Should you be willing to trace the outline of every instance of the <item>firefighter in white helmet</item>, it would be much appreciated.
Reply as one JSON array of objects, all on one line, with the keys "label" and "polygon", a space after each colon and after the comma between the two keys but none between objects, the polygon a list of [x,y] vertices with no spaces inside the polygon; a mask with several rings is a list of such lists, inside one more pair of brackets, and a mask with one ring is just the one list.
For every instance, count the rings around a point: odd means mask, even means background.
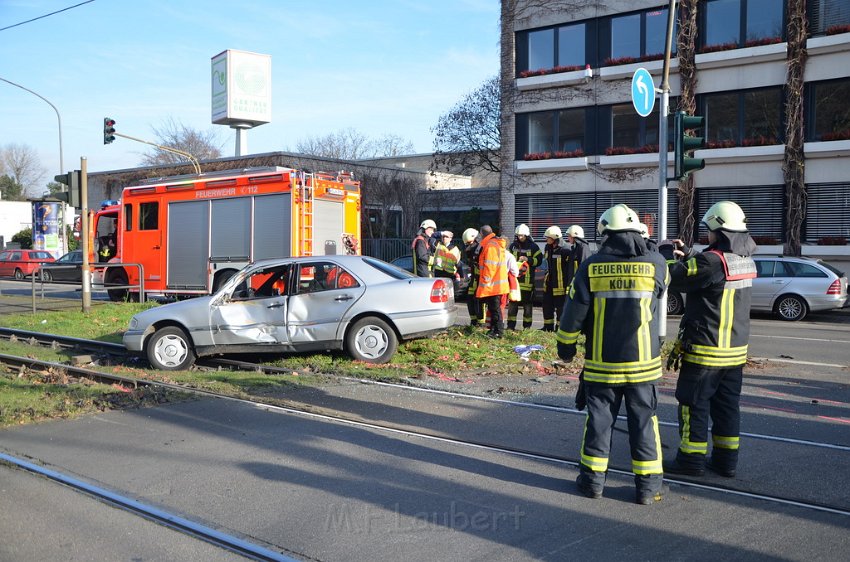
[{"label": "firefighter in white helmet", "polygon": [[424,277],[432,277],[432,271],[434,256],[434,245],[431,240],[436,230],[436,225],[433,220],[427,219],[420,224],[419,230],[413,240],[411,245],[413,260],[413,271],[417,276]]},{"label": "firefighter in white helmet", "polygon": [[[706,467],[724,477],[735,477],[739,451],[740,413],[739,407],[743,367],[747,358],[750,323],[749,317],[752,279],[756,277],[755,263],[750,256],[756,251],[756,244],[749,235],[744,212],[735,202],[723,201],[713,204],[700,221],[708,228],[709,247],[698,253],[686,247],[680,239],[672,241],[678,261],[670,260],[671,287],[687,294],[687,301],[671,363],[681,363],[676,392],[679,408],[680,443],[675,460],[665,464],[665,472],[698,477],[703,475]],[[709,426],[711,430],[711,454],[709,458]],[[669,251],[666,243],[659,250]]]},{"label": "firefighter in white helmet", "polygon": [[546,241],[543,252],[548,268],[544,279],[542,304],[543,312],[543,331],[556,331],[556,322],[560,317],[568,285],[568,272],[570,253],[570,249],[563,239],[561,229],[554,225],[546,229],[544,233]]},{"label": "firefighter in white helmet", "polygon": [[583,227],[573,224],[567,230],[567,241],[572,245],[570,257],[568,266],[567,283],[571,283],[576,271],[581,263],[596,252],[596,247],[595,243],[586,242]]},{"label": "firefighter in white helmet", "polygon": [[470,281],[467,290],[467,306],[470,318],[470,325],[474,327],[484,320],[484,316],[481,307],[480,302],[475,295],[478,285],[479,273],[478,260],[480,248],[478,241],[479,231],[473,228],[467,228],[462,235],[462,240],[464,244],[464,253],[467,266],[470,270]]},{"label": "firefighter in white helmet", "polygon": [[507,249],[515,258],[518,264],[519,272],[517,279],[520,291],[520,301],[510,301],[508,305],[507,322],[507,329],[516,330],[518,312],[521,304],[523,312],[523,329],[530,329],[532,325],[535,271],[542,261],[542,253],[537,244],[532,237],[529,227],[525,224],[520,224],[515,231],[515,239]]},{"label": "firefighter in white helmet", "polygon": [[615,205],[601,214],[597,232],[604,237],[600,250],[581,264],[570,287],[557,335],[557,348],[560,359],[571,361],[575,355],[579,334],[585,334],[585,359],[576,400],[577,408],[588,410],[582,439],[580,469],[577,484],[580,493],[591,498],[601,498],[607,475],[612,434],[621,402],[625,399],[632,464],[636,489],[636,503],[651,504],[661,499],[662,473],[662,453],[658,430],[655,381],[662,376],[658,322],[659,300],[666,288],[667,266],[661,254],[648,251],[639,232],[638,216],[625,205]]}]

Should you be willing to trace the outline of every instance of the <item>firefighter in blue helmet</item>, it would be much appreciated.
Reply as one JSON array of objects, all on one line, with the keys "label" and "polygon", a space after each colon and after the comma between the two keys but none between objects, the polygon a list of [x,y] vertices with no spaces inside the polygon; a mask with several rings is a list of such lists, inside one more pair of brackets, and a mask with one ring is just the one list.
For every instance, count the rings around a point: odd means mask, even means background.
[{"label": "firefighter in blue helmet", "polygon": [[665,290],[668,276],[666,263],[660,254],[648,250],[639,231],[639,219],[632,209],[621,204],[606,210],[600,217],[597,230],[604,238],[599,252],[583,261],[577,271],[568,292],[557,336],[559,358],[569,362],[575,356],[578,337],[583,332],[585,336],[585,358],[577,400],[577,408],[585,402],[588,413],[585,424],[577,485],[580,493],[590,498],[601,498],[606,479],[613,431],[621,403],[625,399],[632,464],[638,504],[648,505],[661,500],[662,476],[662,455],[656,410],[657,400],[655,382],[662,374],[657,316],[660,298]]},{"label": "firefighter in blue helmet", "polygon": [[[735,477],[738,458],[740,422],[739,406],[743,367],[746,362],[750,327],[749,319],[752,279],[756,277],[756,266],[750,256],[756,251],[756,244],[749,235],[743,210],[734,202],[722,201],[712,205],[701,219],[709,231],[709,245],[705,251],[698,253],[684,246],[681,240],[673,240],[675,259],[670,261],[671,286],[687,294],[686,306],[670,363],[681,364],[676,391],[679,424],[680,442],[676,458],[664,466],[665,472],[702,477],[706,466],[723,477]],[[709,418],[711,422],[712,452],[708,460]],[[660,249],[670,253],[668,244]]]}]

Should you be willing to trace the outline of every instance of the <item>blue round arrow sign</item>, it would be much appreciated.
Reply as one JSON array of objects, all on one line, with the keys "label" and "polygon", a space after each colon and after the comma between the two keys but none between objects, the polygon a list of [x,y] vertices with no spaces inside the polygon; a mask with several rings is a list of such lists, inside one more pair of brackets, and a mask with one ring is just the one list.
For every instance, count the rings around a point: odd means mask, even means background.
[{"label": "blue round arrow sign", "polygon": [[652,76],[645,68],[638,68],[633,75],[631,86],[631,97],[633,105],[639,115],[645,117],[650,115],[654,107],[656,95],[655,94],[655,88]]}]

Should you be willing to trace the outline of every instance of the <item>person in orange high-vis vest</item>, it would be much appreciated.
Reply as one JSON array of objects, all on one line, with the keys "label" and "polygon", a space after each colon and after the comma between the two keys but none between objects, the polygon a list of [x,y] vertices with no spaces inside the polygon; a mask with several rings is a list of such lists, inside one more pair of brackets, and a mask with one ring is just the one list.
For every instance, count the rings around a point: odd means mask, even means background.
[{"label": "person in orange high-vis vest", "polygon": [[507,240],[498,237],[494,234],[491,226],[485,225],[479,230],[482,237],[479,258],[479,282],[476,295],[487,307],[490,313],[490,324],[488,337],[501,338],[504,330],[501,305],[502,295],[509,294],[509,287],[506,254]]}]

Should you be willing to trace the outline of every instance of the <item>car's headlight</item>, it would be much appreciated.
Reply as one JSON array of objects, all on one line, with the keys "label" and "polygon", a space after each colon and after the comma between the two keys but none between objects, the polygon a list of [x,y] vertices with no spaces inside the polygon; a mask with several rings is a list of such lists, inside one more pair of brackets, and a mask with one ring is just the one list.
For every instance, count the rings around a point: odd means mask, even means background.
[{"label": "car's headlight", "polygon": [[138,321],[136,317],[132,317],[129,323],[129,329],[131,330],[136,329],[138,325]]}]

